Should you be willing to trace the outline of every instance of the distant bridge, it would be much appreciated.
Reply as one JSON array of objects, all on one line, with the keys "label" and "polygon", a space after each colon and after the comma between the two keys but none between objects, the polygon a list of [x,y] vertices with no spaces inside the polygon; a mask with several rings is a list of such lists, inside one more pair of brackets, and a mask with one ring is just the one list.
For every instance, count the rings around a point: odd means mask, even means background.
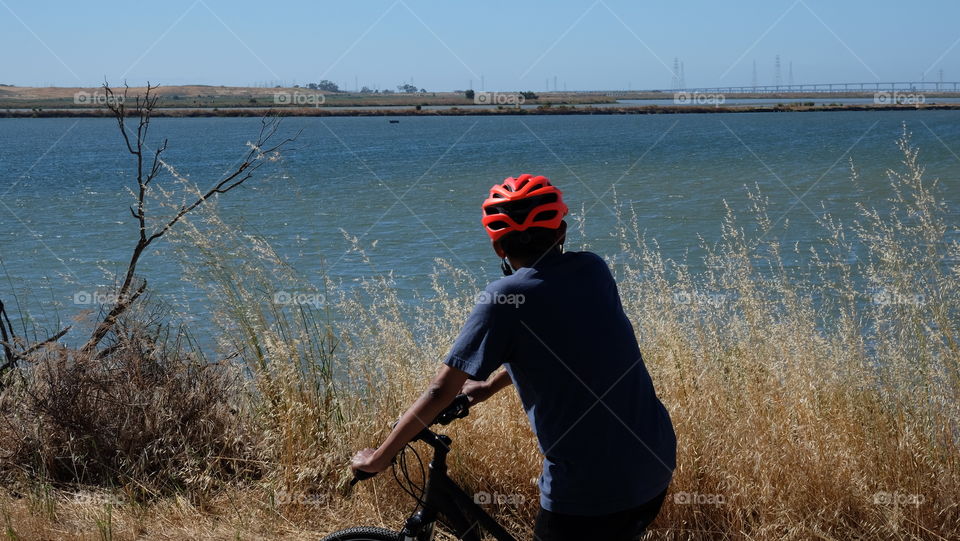
[{"label": "distant bridge", "polygon": [[763,93],[775,94],[780,93],[838,93],[861,92],[926,92],[931,93],[960,92],[960,82],[949,82],[903,81],[901,82],[867,82],[839,83],[760,85],[726,86],[668,89],[662,89],[627,91],[623,90],[608,91],[602,92],[609,95],[622,95],[647,92],[673,93],[677,92],[738,94]]}]

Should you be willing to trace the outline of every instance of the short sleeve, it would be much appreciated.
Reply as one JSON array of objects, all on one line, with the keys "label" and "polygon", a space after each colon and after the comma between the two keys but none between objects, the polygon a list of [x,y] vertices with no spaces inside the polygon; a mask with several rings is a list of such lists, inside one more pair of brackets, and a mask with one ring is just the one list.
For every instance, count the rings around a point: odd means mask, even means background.
[{"label": "short sleeve", "polygon": [[509,360],[515,329],[512,322],[517,316],[510,311],[516,311],[516,304],[509,301],[514,297],[496,291],[493,287],[489,287],[478,296],[476,304],[463,327],[444,363],[465,372],[474,380],[486,380],[494,370]]}]

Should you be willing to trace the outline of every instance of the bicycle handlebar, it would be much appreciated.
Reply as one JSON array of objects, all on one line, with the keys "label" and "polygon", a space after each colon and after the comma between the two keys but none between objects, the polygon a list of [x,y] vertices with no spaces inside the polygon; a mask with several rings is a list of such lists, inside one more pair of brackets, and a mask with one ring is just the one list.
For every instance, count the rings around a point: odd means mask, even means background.
[{"label": "bicycle handlebar", "polygon": [[[426,430],[431,426],[438,424],[447,425],[457,419],[468,416],[469,412],[470,400],[468,395],[464,394],[460,394],[455,397],[450,405],[438,414],[436,418],[423,429]],[[374,472],[358,471],[354,471],[354,477],[350,482],[350,486],[354,486],[357,482],[369,479],[378,474]]]}]

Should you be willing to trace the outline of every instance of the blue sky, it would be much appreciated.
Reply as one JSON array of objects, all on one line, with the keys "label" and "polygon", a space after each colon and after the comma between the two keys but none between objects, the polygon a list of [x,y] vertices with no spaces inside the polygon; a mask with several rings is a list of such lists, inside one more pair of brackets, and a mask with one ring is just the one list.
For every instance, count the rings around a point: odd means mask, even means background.
[{"label": "blue sky", "polygon": [[0,0],[0,83],[28,86],[95,86],[106,78],[111,81],[240,85],[305,83],[327,78],[353,89],[355,83],[389,89],[407,81],[434,91],[472,88],[491,90],[545,89],[556,78],[559,90],[671,88],[674,57],[683,61],[687,87],[750,84],[755,61],[759,84],[773,83],[775,55],[781,55],[782,81],[787,82],[791,62],[795,83],[938,79],[941,68],[946,81],[960,80],[960,2],[953,0],[906,2],[899,0],[804,0],[647,2],[612,0],[518,2],[491,0],[469,2],[453,0],[278,1],[170,0],[148,3],[54,2],[31,0]]}]

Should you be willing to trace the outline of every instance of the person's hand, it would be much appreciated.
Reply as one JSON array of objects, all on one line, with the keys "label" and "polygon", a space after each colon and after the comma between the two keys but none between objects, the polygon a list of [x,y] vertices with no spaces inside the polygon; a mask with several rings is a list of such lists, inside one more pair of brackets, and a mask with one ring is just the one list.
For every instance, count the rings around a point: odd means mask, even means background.
[{"label": "person's hand", "polygon": [[467,395],[470,399],[470,404],[473,405],[484,401],[490,397],[494,393],[486,381],[481,381],[467,380],[459,393]]},{"label": "person's hand", "polygon": [[358,471],[362,471],[370,473],[378,473],[386,469],[389,465],[389,461],[379,460],[376,456],[376,450],[372,448],[366,448],[357,452],[351,461],[350,467],[354,472]]}]

